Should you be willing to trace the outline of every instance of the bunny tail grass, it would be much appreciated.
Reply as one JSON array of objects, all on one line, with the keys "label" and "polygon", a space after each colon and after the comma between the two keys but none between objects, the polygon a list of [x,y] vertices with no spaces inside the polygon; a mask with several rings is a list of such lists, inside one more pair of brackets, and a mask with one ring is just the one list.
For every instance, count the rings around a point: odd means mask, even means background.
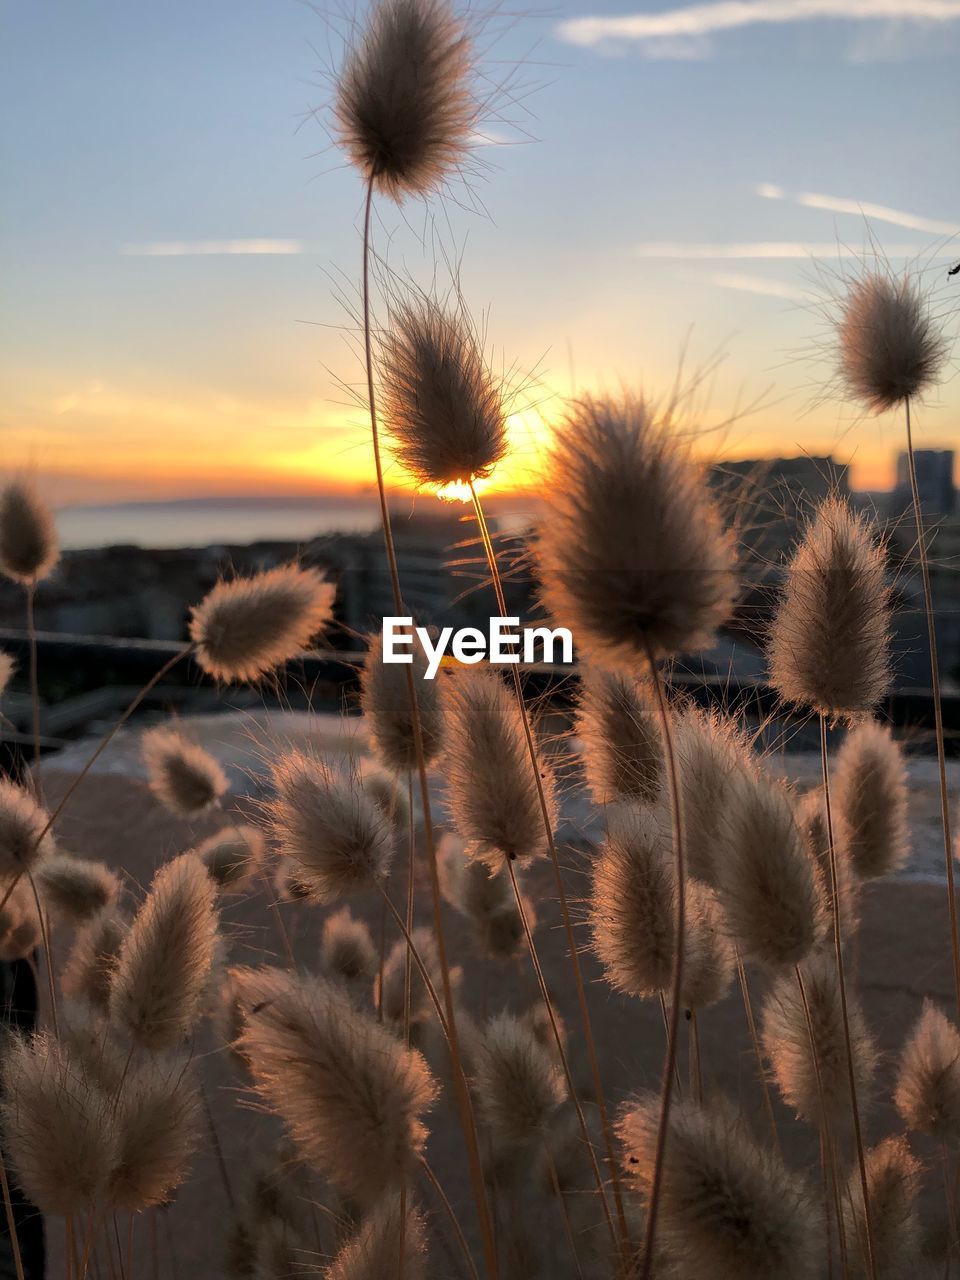
[{"label": "bunny tail grass", "polygon": [[[629,1248],[629,1236],[613,1140],[580,960],[554,835],[551,808],[543,782],[538,751],[529,721],[517,664],[510,664],[518,713],[520,717],[554,876],[571,966],[573,973],[591,1074],[594,1094],[600,1117],[617,1214],[621,1245],[625,1251]],[[469,489],[501,617],[508,615],[498,562],[484,512],[475,485],[471,479]],[[560,1054],[569,1078],[564,1048],[548,993],[539,970],[539,965],[512,862],[506,859],[531,954],[551,1020]],[[571,1083],[571,1096],[592,1157],[593,1149],[587,1138],[581,1107]],[[610,1222],[611,1232],[615,1235],[599,1170],[595,1168],[604,1212]]]}]

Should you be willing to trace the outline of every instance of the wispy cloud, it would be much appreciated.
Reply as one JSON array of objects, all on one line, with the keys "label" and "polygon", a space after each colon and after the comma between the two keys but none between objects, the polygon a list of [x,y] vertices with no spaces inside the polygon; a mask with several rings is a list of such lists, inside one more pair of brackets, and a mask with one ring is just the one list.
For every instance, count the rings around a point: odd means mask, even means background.
[{"label": "wispy cloud", "polygon": [[[862,258],[864,250],[834,242],[773,241],[705,243],[699,242],[647,241],[633,246],[632,252],[634,256],[651,259],[708,260],[791,260],[821,258]],[[930,253],[928,247],[917,245],[884,245],[884,256],[891,259],[912,258]],[[936,252],[931,256],[948,256],[956,250],[947,249]]]},{"label": "wispy cloud", "polygon": [[296,255],[303,251],[302,242],[290,239],[256,239],[238,240],[162,241],[123,245],[121,253],[126,256],[165,257],[239,255]]},{"label": "wispy cloud", "polygon": [[742,273],[728,272],[715,272],[708,275],[708,282],[714,286],[773,298],[796,301],[807,297],[803,290],[786,282]]},{"label": "wispy cloud", "polygon": [[905,21],[919,23],[943,23],[960,20],[960,0],[718,0],[714,3],[695,4],[656,12],[606,17],[583,17],[566,20],[557,26],[557,35],[568,43],[589,47],[609,41],[643,42],[708,36],[715,33],[756,25],[780,25],[822,19],[838,19],[852,21]]},{"label": "wispy cloud", "polygon": [[768,183],[760,183],[754,188],[757,195],[767,199],[789,199],[805,207],[843,214],[851,214],[863,219],[880,221],[934,235],[960,236],[960,223],[951,222],[934,219],[874,203],[819,193],[806,192],[790,195],[781,187]]}]

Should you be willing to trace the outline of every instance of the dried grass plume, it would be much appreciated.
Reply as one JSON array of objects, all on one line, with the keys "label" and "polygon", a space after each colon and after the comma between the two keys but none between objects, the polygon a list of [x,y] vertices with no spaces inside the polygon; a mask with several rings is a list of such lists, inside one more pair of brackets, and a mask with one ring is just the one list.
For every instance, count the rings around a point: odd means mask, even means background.
[{"label": "dried grass plume", "polygon": [[901,751],[888,728],[873,721],[868,721],[850,731],[838,752],[833,774],[833,796],[838,850],[860,879],[876,878],[899,870],[908,858],[910,849],[907,813],[908,800],[906,767]]},{"label": "dried grass plume", "polygon": [[52,512],[30,483],[22,481],[14,481],[5,486],[0,493],[0,573],[26,586],[48,577],[59,560],[59,545]]},{"label": "dried grass plume", "polygon": [[897,1110],[908,1128],[952,1145],[960,1139],[960,1037],[955,1026],[931,1001],[927,1000],[916,1025],[902,1052],[899,1067],[895,1095]]}]

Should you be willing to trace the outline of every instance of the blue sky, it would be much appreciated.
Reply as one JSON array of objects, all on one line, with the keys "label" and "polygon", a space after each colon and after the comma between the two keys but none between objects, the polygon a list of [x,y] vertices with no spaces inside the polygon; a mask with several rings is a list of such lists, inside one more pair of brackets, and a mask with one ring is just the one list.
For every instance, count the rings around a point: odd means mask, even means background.
[{"label": "blue sky", "polygon": [[[861,250],[868,231],[885,250],[918,255],[954,328],[960,284],[945,277],[951,253],[960,259],[960,167],[956,155],[960,45],[960,0],[719,0],[693,5],[621,0],[596,8],[565,0],[548,14],[484,19],[487,74],[511,87],[489,125],[472,186],[428,207],[379,207],[376,243],[394,270],[444,284],[455,261],[464,295],[485,322],[494,360],[536,375],[513,421],[516,456],[508,480],[535,477],[537,452],[562,395],[577,388],[670,387],[684,347],[689,370],[723,359],[701,388],[696,419],[712,427],[747,407],[752,412],[704,439],[724,455],[831,450],[852,461],[861,484],[883,484],[899,441],[899,423],[867,421],[820,393],[831,372],[822,321],[805,299],[817,272],[810,250],[832,270],[853,265],[837,249]],[[355,486],[371,475],[363,417],[338,384],[357,382],[360,370],[341,296],[356,289],[361,188],[308,108],[323,109],[349,18],[283,0],[48,1],[0,4],[4,191],[0,240],[5,286],[0,304],[0,468],[34,467],[57,500]],[[924,441],[960,444],[960,380],[954,378],[919,418]]]}]

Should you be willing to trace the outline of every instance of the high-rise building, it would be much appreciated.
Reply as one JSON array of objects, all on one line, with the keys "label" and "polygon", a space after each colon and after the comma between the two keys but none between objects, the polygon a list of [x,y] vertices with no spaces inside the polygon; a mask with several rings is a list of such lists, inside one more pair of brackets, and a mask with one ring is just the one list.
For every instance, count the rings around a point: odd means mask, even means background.
[{"label": "high-rise building", "polygon": [[[914,452],[917,476],[917,485],[922,508],[925,515],[938,516],[952,515],[955,509],[956,493],[954,481],[954,451],[946,449],[921,449]],[[907,452],[901,452],[897,459],[896,485],[892,501],[892,514],[899,515],[910,508],[912,502]]]}]

